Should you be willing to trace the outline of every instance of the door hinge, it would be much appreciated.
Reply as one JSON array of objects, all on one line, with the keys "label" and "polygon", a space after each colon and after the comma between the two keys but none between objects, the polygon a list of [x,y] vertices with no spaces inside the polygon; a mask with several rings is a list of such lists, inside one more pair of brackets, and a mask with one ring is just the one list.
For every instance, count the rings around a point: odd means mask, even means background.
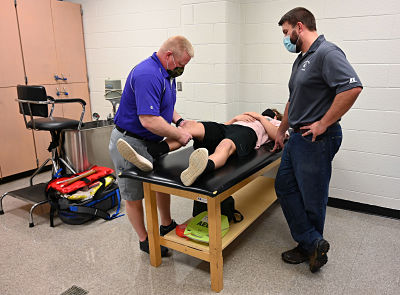
[{"label": "door hinge", "polygon": [[25,85],[28,85],[28,79],[26,75],[25,78]]},{"label": "door hinge", "polygon": [[14,5],[16,8],[17,4],[17,0],[14,0]]}]

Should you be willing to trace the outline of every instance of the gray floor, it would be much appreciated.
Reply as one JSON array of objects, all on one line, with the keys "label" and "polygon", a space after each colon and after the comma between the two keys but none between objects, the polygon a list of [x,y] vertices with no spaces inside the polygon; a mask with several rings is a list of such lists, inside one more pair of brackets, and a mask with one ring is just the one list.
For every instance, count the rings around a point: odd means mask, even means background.
[{"label": "gray floor", "polygon": [[[99,220],[80,226],[66,225],[56,218],[56,227],[49,228],[48,207],[38,208],[34,216],[35,227],[28,228],[28,211],[31,205],[7,196],[3,201],[5,214],[0,216],[0,294],[60,294],[75,284],[93,294],[214,294],[210,289],[209,264],[178,252],[173,252],[171,256],[163,259],[159,268],[150,267],[148,255],[139,251],[137,238],[126,216],[109,222]],[[328,207],[325,238],[330,241],[329,263],[318,273],[311,275],[307,264],[289,265],[282,262],[280,258],[281,251],[294,246],[279,205],[275,204],[224,251],[224,288],[221,294],[400,294],[400,220],[362,214]],[[174,197],[172,210],[175,220],[181,223],[191,215],[191,201]],[[27,178],[1,185],[0,194],[27,185]]]}]

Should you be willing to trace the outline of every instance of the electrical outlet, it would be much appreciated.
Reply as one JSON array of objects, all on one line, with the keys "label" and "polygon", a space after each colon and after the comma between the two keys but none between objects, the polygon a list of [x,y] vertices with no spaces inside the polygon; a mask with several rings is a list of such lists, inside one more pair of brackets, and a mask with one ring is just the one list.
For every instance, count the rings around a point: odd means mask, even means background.
[{"label": "electrical outlet", "polygon": [[182,82],[177,82],[177,91],[182,91]]}]

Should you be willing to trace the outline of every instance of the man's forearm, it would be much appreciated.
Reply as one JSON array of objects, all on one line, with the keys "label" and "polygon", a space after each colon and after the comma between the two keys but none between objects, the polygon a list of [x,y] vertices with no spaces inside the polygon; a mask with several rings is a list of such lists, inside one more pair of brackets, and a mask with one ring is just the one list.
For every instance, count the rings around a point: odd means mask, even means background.
[{"label": "man's forearm", "polygon": [[177,140],[179,139],[180,134],[177,128],[173,126],[166,121],[160,116],[142,115],[140,116],[139,117],[140,121],[144,128],[148,129],[148,130],[157,135],[164,137],[171,138]]},{"label": "man's forearm", "polygon": [[180,119],[183,117],[180,115],[174,110],[173,115],[172,122],[175,123]]},{"label": "man's forearm", "polygon": [[356,100],[360,93],[362,89],[361,87],[357,87],[340,93],[335,97],[333,102],[331,106],[327,112],[320,121],[323,126],[328,127],[337,121],[349,110]]},{"label": "man's forearm", "polygon": [[288,110],[290,102],[287,102],[284,113],[281,123],[278,129],[278,131],[285,132],[289,129],[288,114]]}]

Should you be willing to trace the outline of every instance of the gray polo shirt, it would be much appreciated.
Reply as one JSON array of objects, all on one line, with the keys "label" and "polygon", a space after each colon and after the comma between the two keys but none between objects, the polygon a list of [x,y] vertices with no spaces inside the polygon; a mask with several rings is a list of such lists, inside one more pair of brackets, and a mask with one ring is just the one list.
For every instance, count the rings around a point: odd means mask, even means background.
[{"label": "gray polo shirt", "polygon": [[288,112],[289,124],[292,127],[312,123],[321,119],[330,107],[336,95],[340,93],[356,87],[362,87],[361,82],[355,71],[348,61],[343,51],[333,43],[326,41],[324,36],[320,35],[314,42],[306,53],[298,56],[293,65],[289,85],[290,96],[289,99],[290,104]]}]

